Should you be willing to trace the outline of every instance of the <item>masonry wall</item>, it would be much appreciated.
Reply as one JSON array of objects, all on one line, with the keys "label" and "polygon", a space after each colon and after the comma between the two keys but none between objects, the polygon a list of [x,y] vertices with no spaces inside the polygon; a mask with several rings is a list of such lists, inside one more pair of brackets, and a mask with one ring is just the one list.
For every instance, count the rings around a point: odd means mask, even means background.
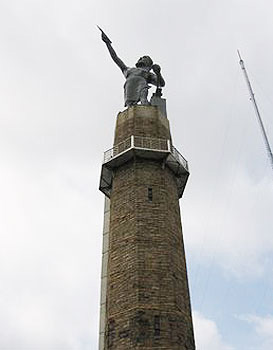
[{"label": "masonry wall", "polygon": [[[161,162],[148,159],[136,158],[115,169],[111,196],[110,213],[109,243],[107,277],[105,350],[154,349],[170,349],[195,350],[188,285],[176,180],[174,174]],[[132,135],[171,139],[168,121],[157,113],[156,107],[145,106],[135,106],[119,114],[117,121],[115,137],[115,144]]]}]

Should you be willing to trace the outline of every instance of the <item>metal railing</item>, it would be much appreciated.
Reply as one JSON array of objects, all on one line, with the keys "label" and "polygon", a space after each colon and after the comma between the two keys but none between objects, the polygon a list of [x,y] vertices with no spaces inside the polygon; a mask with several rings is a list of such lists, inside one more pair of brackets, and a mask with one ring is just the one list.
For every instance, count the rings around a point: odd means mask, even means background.
[{"label": "metal railing", "polygon": [[187,160],[183,157],[179,151],[173,146],[171,148],[171,152],[175,159],[181,164],[182,164],[185,169],[189,171],[188,164]]},{"label": "metal railing", "polygon": [[132,136],[119,143],[110,149],[105,152],[104,153],[104,158],[103,162],[105,163],[124,152],[131,148],[135,148],[152,150],[159,151],[170,151],[170,141],[165,139],[150,138],[146,137],[136,136],[132,135]]},{"label": "metal railing", "polygon": [[130,137],[121,142],[105,152],[104,153],[104,163],[108,162],[109,161],[116,156],[131,148],[132,147],[132,143],[131,141],[132,137]]},{"label": "metal railing", "polygon": [[186,160],[174,146],[171,146],[170,140],[162,139],[137,136],[132,135],[132,136],[119,143],[110,149],[104,152],[104,158],[103,162],[106,163],[117,156],[128,150],[133,148],[138,149],[170,152],[174,156],[175,160],[182,164],[185,169],[188,170],[188,164]]},{"label": "metal railing", "polygon": [[167,151],[170,150],[169,141],[170,140],[162,139],[152,138],[137,136],[133,136],[134,147],[137,148],[153,150]]}]

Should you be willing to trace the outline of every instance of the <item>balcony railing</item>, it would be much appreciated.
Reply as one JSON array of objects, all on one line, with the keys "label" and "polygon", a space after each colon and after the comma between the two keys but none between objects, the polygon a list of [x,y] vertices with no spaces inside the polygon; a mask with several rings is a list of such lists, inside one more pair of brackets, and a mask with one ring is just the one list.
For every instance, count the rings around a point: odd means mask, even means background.
[{"label": "balcony railing", "polygon": [[108,162],[115,157],[126,151],[131,148],[132,148],[132,137],[129,138],[116,145],[110,149],[104,152],[104,158],[103,162],[106,163]]},{"label": "balcony railing", "polygon": [[170,147],[170,145],[169,140],[163,139],[151,138],[138,136],[134,136],[132,137],[133,145],[136,148],[152,150],[159,151],[169,151]]},{"label": "balcony railing", "polygon": [[171,145],[170,140],[137,136],[132,135],[132,136],[119,143],[110,149],[104,152],[104,158],[103,163],[106,163],[125,152],[133,148],[143,150],[155,151],[159,151],[169,153],[188,171],[188,164],[186,160],[179,152],[175,147]]},{"label": "balcony railing", "polygon": [[183,157],[179,151],[173,146],[171,148],[171,153],[178,162],[181,163],[186,170],[189,171],[188,164],[187,160]]}]

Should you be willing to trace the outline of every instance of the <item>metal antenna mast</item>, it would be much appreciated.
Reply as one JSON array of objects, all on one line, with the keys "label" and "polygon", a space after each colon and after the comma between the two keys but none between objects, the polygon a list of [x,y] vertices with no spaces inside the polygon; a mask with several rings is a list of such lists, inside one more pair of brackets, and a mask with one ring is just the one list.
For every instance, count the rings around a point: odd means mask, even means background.
[{"label": "metal antenna mast", "polygon": [[257,118],[261,129],[265,144],[266,148],[270,161],[272,169],[273,169],[273,156],[269,141],[266,132],[258,107],[250,81],[245,67],[244,62],[241,57],[239,50],[237,50],[240,61],[239,62],[246,80],[250,95],[250,100],[252,101]]}]

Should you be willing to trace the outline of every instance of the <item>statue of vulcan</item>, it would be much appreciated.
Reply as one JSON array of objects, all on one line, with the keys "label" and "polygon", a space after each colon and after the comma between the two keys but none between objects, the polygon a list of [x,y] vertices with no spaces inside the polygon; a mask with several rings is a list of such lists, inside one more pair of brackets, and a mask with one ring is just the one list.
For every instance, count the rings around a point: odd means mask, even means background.
[{"label": "statue of vulcan", "polygon": [[[126,80],[124,87],[124,93],[125,107],[135,105],[139,102],[143,105],[148,105],[150,104],[147,98],[148,94],[149,84],[156,85],[158,90],[166,84],[161,74],[161,69],[158,64],[154,64],[151,58],[147,56],[140,57],[135,66],[131,68],[125,65],[125,64],[117,55],[114,49],[113,49],[111,40],[109,39],[100,27],[99,28],[102,34],[101,38],[104,41],[113,60],[118,66],[121,70]],[[151,72],[152,69],[154,73]]]}]

